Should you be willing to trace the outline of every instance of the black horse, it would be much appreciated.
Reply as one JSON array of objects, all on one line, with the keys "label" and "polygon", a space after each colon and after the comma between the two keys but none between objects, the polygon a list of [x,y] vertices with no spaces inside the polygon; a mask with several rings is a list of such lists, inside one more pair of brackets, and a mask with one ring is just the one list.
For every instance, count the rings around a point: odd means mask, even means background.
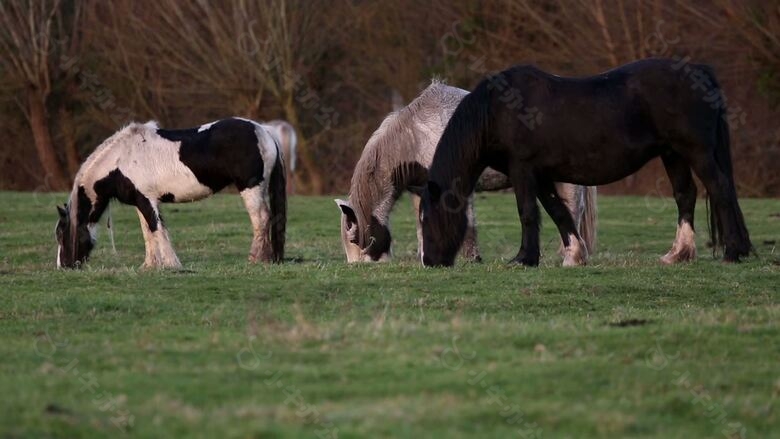
[{"label": "black horse", "polygon": [[712,241],[716,248],[724,247],[724,261],[737,262],[753,250],[738,202],[733,176],[726,108],[722,100],[713,99],[721,91],[710,66],[689,64],[666,59],[649,59],[632,63],[593,77],[563,78],[542,71],[532,66],[517,66],[485,79],[460,103],[440,139],[429,173],[427,186],[420,189],[422,201],[420,218],[423,230],[422,263],[427,266],[452,265],[466,228],[465,202],[482,171],[489,166],[510,176],[522,225],[522,244],[513,262],[534,267],[539,263],[539,213],[537,197],[558,228],[565,246],[581,246],[581,241],[570,215],[555,190],[555,181],[591,186],[611,183],[632,174],[653,158],[660,156],[671,181],[679,213],[677,237],[672,249],[662,260],[669,264],[695,258],[693,236],[694,212],[697,190],[691,171],[695,172],[705,186],[711,206],[710,223]]}]

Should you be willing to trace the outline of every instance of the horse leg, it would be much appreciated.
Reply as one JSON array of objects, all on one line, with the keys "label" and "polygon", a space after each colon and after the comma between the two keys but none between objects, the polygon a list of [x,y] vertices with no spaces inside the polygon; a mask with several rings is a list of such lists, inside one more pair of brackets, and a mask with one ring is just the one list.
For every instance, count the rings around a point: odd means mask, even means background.
[{"label": "horse leg", "polygon": [[[583,213],[581,208],[580,210],[580,199],[583,195],[582,190],[584,187],[568,183],[558,183],[560,182],[554,184],[557,196],[565,205],[569,212],[574,222],[576,228],[579,232]],[[558,252],[562,257],[566,257],[566,244],[562,238],[558,251]]]},{"label": "horse leg", "polygon": [[672,184],[675,199],[678,209],[678,220],[675,240],[669,252],[660,259],[663,264],[672,264],[695,260],[697,253],[695,239],[694,218],[697,190],[690,167],[680,155],[675,152],[671,152],[662,156],[664,166]]},{"label": "horse leg", "polygon": [[157,246],[152,233],[142,211],[138,208],[136,209],[139,219],[143,235],[145,247],[145,258],[143,268],[152,268],[160,265],[160,261]]},{"label": "horse leg", "polygon": [[154,233],[157,243],[161,260],[162,266],[166,268],[181,268],[182,266],[173,248],[168,231],[161,216],[160,216],[158,211],[158,219],[159,223],[158,230]]},{"label": "horse leg", "polygon": [[252,224],[253,230],[253,239],[248,260],[253,263],[260,261],[265,262],[271,262],[272,258],[272,250],[270,242],[270,210],[266,202],[267,196],[267,187],[262,184],[241,191],[241,195]]},{"label": "horse leg", "polygon": [[154,267],[177,268],[181,268],[181,264],[172,246],[168,232],[165,226],[156,204],[152,203],[149,199],[143,197],[138,200],[137,207],[144,219],[147,225],[151,235],[152,246],[155,250],[155,262]]},{"label": "horse leg", "polygon": [[[552,218],[558,229],[561,237],[562,244],[564,248],[563,253],[564,258],[563,262],[563,266],[578,266],[586,264],[588,256],[587,248],[579,234],[577,226],[571,212],[573,203],[567,203],[559,196],[556,188],[556,184],[550,181],[540,182],[539,195],[539,199],[548,215]],[[575,197],[575,190],[571,190],[568,195]]]},{"label": "horse leg", "polygon": [[421,261],[421,254],[423,242],[422,227],[420,220],[420,207],[421,199],[418,195],[412,194],[411,197],[412,203],[414,208],[415,216],[416,232],[418,245],[417,250],[417,258]]},{"label": "horse leg", "polygon": [[474,206],[474,196],[473,194],[468,198],[467,205],[467,227],[461,251],[462,254],[465,259],[470,262],[481,262],[481,258],[477,241],[476,218]]},{"label": "horse leg", "polygon": [[510,176],[515,194],[520,219],[522,227],[522,237],[521,246],[516,256],[509,262],[529,266],[538,266],[540,254],[539,243],[539,209],[536,201],[537,191],[537,182],[532,170],[528,169],[526,165],[521,164],[513,168]]}]

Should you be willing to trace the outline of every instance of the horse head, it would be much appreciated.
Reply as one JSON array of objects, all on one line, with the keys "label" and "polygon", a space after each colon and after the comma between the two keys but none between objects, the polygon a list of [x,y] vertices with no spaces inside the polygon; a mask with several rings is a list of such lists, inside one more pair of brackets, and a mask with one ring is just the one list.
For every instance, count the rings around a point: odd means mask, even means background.
[{"label": "horse head", "polygon": [[440,186],[431,180],[425,186],[409,188],[412,192],[420,196],[419,221],[422,227],[423,240],[420,254],[423,265],[428,266],[452,266],[457,253],[464,238],[468,221],[466,211],[467,204],[453,191],[443,192]]},{"label": "horse head", "polygon": [[70,208],[68,205],[61,206],[57,206],[57,210],[59,215],[55,230],[55,236],[58,244],[57,257],[57,268],[80,268],[87,260],[91,252],[95,245],[95,239],[94,235],[87,224],[79,224],[79,221],[70,215]]},{"label": "horse head", "polygon": [[[337,199],[335,201],[341,212],[341,238],[343,247],[346,254],[348,263],[363,262],[384,262],[389,261],[391,255],[390,248],[391,238],[389,229],[378,221],[375,217],[371,215],[371,222],[365,232],[361,231],[357,216],[349,201]],[[366,236],[361,244],[361,235]]]}]

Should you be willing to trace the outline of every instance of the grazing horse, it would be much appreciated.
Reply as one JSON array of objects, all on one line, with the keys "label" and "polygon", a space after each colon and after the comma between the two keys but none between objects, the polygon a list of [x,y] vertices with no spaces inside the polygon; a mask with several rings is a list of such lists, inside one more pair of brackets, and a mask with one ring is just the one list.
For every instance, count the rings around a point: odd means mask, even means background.
[{"label": "grazing horse", "polygon": [[665,264],[693,260],[696,254],[693,217],[697,191],[691,169],[706,187],[711,209],[710,224],[713,245],[724,248],[724,261],[735,262],[752,251],[752,244],[738,202],[733,176],[726,108],[705,101],[706,83],[717,92],[719,87],[712,69],[704,65],[682,65],[666,59],[649,59],[628,64],[593,77],[565,78],[549,74],[531,66],[517,66],[482,80],[456,109],[440,140],[428,175],[429,181],[421,190],[421,220],[423,227],[423,264],[427,266],[451,265],[466,232],[467,217],[460,202],[471,194],[482,171],[487,165],[507,174],[512,182],[522,225],[522,243],[513,262],[534,267],[539,263],[539,213],[537,197],[554,221],[566,246],[579,245],[579,236],[569,213],[560,199],[553,182],[560,181],[584,185],[609,184],[632,174],[653,158],[660,156],[671,181],[679,213],[677,233],[672,249],[661,259]]},{"label": "grazing horse", "polygon": [[268,131],[275,136],[279,143],[283,155],[286,169],[287,193],[291,195],[295,193],[294,182],[294,174],[296,169],[297,153],[297,135],[294,127],[289,123],[283,120],[272,120],[263,124]]},{"label": "grazing horse", "polygon": [[250,261],[281,262],[283,258],[286,221],[286,190],[284,164],[277,141],[260,123],[240,118],[228,118],[194,128],[179,130],[160,129],[155,122],[129,124],[103,142],[86,160],[76,175],[69,201],[63,208],[58,206],[59,218],[56,228],[58,267],[72,268],[85,264],[95,244],[97,223],[112,199],[135,206],[140,220],[146,248],[144,267],[181,267],[173,248],[159,210],[159,203],[196,201],[212,195],[230,184],[235,185],[243,199],[253,227],[254,236],[249,257]]},{"label": "grazing horse", "polygon": [[[439,138],[456,107],[469,92],[435,81],[406,107],[387,116],[368,141],[358,162],[352,177],[349,200],[335,200],[341,211],[341,238],[348,262],[373,261],[387,261],[391,256],[391,236],[389,226],[389,216],[395,203],[402,193],[412,187],[424,184]],[[590,249],[595,245],[595,224],[596,218],[595,189],[563,184],[561,188]],[[476,238],[475,219],[472,196],[467,199],[467,224],[462,254],[469,261],[479,260],[480,256]],[[483,185],[485,190],[497,190],[509,187],[503,174],[487,169]],[[570,254],[565,255],[567,266],[584,263],[585,251],[578,255]],[[418,252],[422,247],[422,228],[417,220]],[[419,218],[419,197],[413,194],[412,199]]]}]

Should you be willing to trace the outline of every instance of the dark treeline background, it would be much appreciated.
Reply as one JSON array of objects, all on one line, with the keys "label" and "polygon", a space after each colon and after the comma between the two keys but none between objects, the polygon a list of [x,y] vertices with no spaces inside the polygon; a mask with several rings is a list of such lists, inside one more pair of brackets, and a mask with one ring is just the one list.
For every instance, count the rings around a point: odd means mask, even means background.
[{"label": "dark treeline background", "polygon": [[[532,63],[561,75],[593,74],[629,61],[651,56],[675,57],[715,65],[731,112],[732,142],[739,189],[742,196],[780,196],[780,178],[776,170],[780,156],[780,6],[777,1],[711,0],[483,0],[243,0],[225,1],[179,0],[0,0],[0,189],[59,190],[67,188],[81,161],[106,137],[129,121],[158,120],[162,126],[188,127],[232,114],[262,120],[282,118],[294,123],[300,133],[300,170],[296,187],[304,193],[347,192],[350,174],[368,137],[394,105],[410,102],[435,76],[462,88],[472,88],[485,73],[520,63]],[[607,191],[627,193],[669,193],[662,168],[655,162],[637,175],[609,187]]]}]

